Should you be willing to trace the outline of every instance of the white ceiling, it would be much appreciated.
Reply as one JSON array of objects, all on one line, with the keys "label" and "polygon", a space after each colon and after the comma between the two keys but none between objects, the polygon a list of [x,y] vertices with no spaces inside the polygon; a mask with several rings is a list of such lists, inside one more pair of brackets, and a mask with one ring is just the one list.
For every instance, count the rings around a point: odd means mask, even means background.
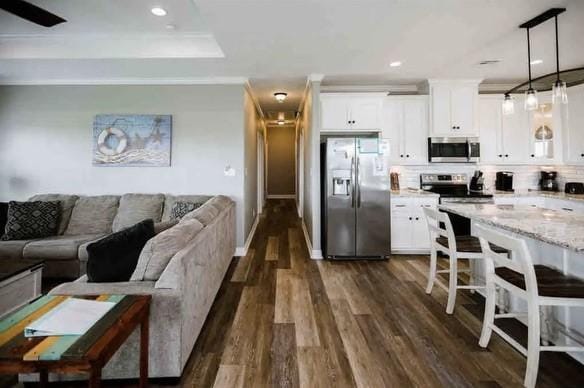
[{"label": "white ceiling", "polygon": [[[36,27],[0,11],[0,77],[5,80],[88,79],[171,79],[217,77],[249,77],[263,105],[272,102],[267,95],[277,88],[295,94],[309,74],[325,74],[324,84],[389,84],[417,82],[429,78],[481,78],[489,82],[513,82],[526,79],[526,34],[516,26],[551,7],[564,6],[568,11],[560,16],[561,68],[584,66],[583,38],[584,34],[584,0],[296,0],[292,1],[240,0],[161,0],[156,2],[139,0],[54,0],[50,2],[34,0],[70,20],[53,31]],[[195,54],[173,55],[173,50],[145,56],[136,51],[125,57],[92,56],[72,44],[69,51],[66,43],[50,57],[46,52],[31,60],[5,54],[6,34],[13,38],[43,39],[48,34],[81,39],[103,34],[114,52],[123,43],[122,37],[141,35],[154,39],[180,39],[186,35],[211,37],[225,58],[197,58]],[[554,71],[553,21],[532,30],[533,58],[543,59],[544,63],[533,68],[535,76]],[[152,6],[161,4],[170,14],[162,18],[153,17],[149,11]],[[479,66],[478,61],[498,58],[502,63],[490,66]],[[403,66],[391,69],[388,65],[393,60],[402,60]],[[170,22],[178,28],[171,32],[164,27]]]}]

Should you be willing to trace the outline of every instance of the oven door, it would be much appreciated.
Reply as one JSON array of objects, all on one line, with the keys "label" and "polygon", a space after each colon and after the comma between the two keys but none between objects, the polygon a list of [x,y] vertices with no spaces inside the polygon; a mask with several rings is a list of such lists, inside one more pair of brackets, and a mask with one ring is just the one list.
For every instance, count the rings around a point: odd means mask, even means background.
[{"label": "oven door", "polygon": [[433,163],[465,163],[477,161],[480,154],[480,150],[478,146],[478,142],[474,138],[471,143],[468,138],[429,138],[428,143],[428,149],[429,161]]}]

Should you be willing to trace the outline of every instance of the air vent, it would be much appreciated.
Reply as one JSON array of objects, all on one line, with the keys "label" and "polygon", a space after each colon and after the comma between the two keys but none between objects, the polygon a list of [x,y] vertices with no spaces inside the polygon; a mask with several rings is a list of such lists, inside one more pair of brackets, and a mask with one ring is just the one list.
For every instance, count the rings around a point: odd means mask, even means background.
[{"label": "air vent", "polygon": [[498,59],[495,59],[491,60],[484,60],[479,62],[479,65],[493,65],[501,62],[502,61]]}]

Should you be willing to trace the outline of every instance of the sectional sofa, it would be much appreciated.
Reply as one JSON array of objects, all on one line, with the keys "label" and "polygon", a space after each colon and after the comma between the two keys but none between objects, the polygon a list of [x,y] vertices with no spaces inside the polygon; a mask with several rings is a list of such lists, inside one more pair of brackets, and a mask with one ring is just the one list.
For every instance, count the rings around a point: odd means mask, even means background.
[{"label": "sectional sofa", "polygon": [[[167,220],[174,202],[203,200],[209,198],[202,206],[184,216],[178,224],[170,229],[181,230],[176,240],[184,242],[165,267],[158,279],[108,283],[90,283],[85,275],[72,282],[61,284],[49,292],[54,295],[140,294],[152,295],[150,314],[149,378],[180,377],[226,273],[235,251],[235,203],[225,196],[205,197],[127,194],[119,198],[119,205],[111,224],[114,230],[126,224],[140,221],[146,215],[137,210],[149,208],[144,204],[161,200],[163,203],[160,220]],[[139,377],[139,329],[137,329],[113,357],[104,369],[102,375],[104,379],[123,379]],[[102,198],[93,202],[100,205],[100,209],[109,208],[116,200],[112,197]],[[50,375],[51,380],[67,380],[80,378],[80,376],[60,375]],[[22,375],[21,380],[29,381],[38,379],[36,375]],[[141,206],[129,205],[140,201]],[[70,261],[76,261],[71,255]],[[112,219],[111,212],[107,219]]]},{"label": "sectional sofa", "polygon": [[60,194],[50,194],[36,195],[28,200],[35,201],[61,201],[61,216],[58,235],[42,239],[28,240],[0,241],[0,259],[41,259],[45,261],[45,266],[43,270],[43,277],[75,279],[86,273],[87,252],[86,248],[88,244],[111,233],[132,225],[142,220],[151,218],[156,223],[167,221],[171,219],[171,209],[176,202],[196,202],[201,203],[211,199],[211,196],[199,195],[138,194],[131,193],[122,195],[81,196]]}]

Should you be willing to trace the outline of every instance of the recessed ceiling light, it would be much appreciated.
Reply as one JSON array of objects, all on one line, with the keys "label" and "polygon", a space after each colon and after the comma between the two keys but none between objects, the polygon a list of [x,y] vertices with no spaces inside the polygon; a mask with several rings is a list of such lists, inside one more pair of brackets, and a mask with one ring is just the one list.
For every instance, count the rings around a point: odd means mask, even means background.
[{"label": "recessed ceiling light", "polygon": [[176,25],[172,24],[168,24],[164,27],[168,30],[174,30],[176,29]]},{"label": "recessed ceiling light", "polygon": [[163,16],[167,15],[167,11],[164,9],[160,7],[155,7],[151,9],[151,13],[157,16]]},{"label": "recessed ceiling light", "polygon": [[283,103],[284,101],[287,97],[287,93],[281,92],[276,92],[278,93],[274,93],[274,96],[279,103]]},{"label": "recessed ceiling light", "polygon": [[530,64],[533,65],[538,65],[543,63],[543,60],[539,59],[535,59],[531,61]]},{"label": "recessed ceiling light", "polygon": [[390,67],[398,67],[402,65],[402,62],[400,61],[394,61],[389,64]]}]

